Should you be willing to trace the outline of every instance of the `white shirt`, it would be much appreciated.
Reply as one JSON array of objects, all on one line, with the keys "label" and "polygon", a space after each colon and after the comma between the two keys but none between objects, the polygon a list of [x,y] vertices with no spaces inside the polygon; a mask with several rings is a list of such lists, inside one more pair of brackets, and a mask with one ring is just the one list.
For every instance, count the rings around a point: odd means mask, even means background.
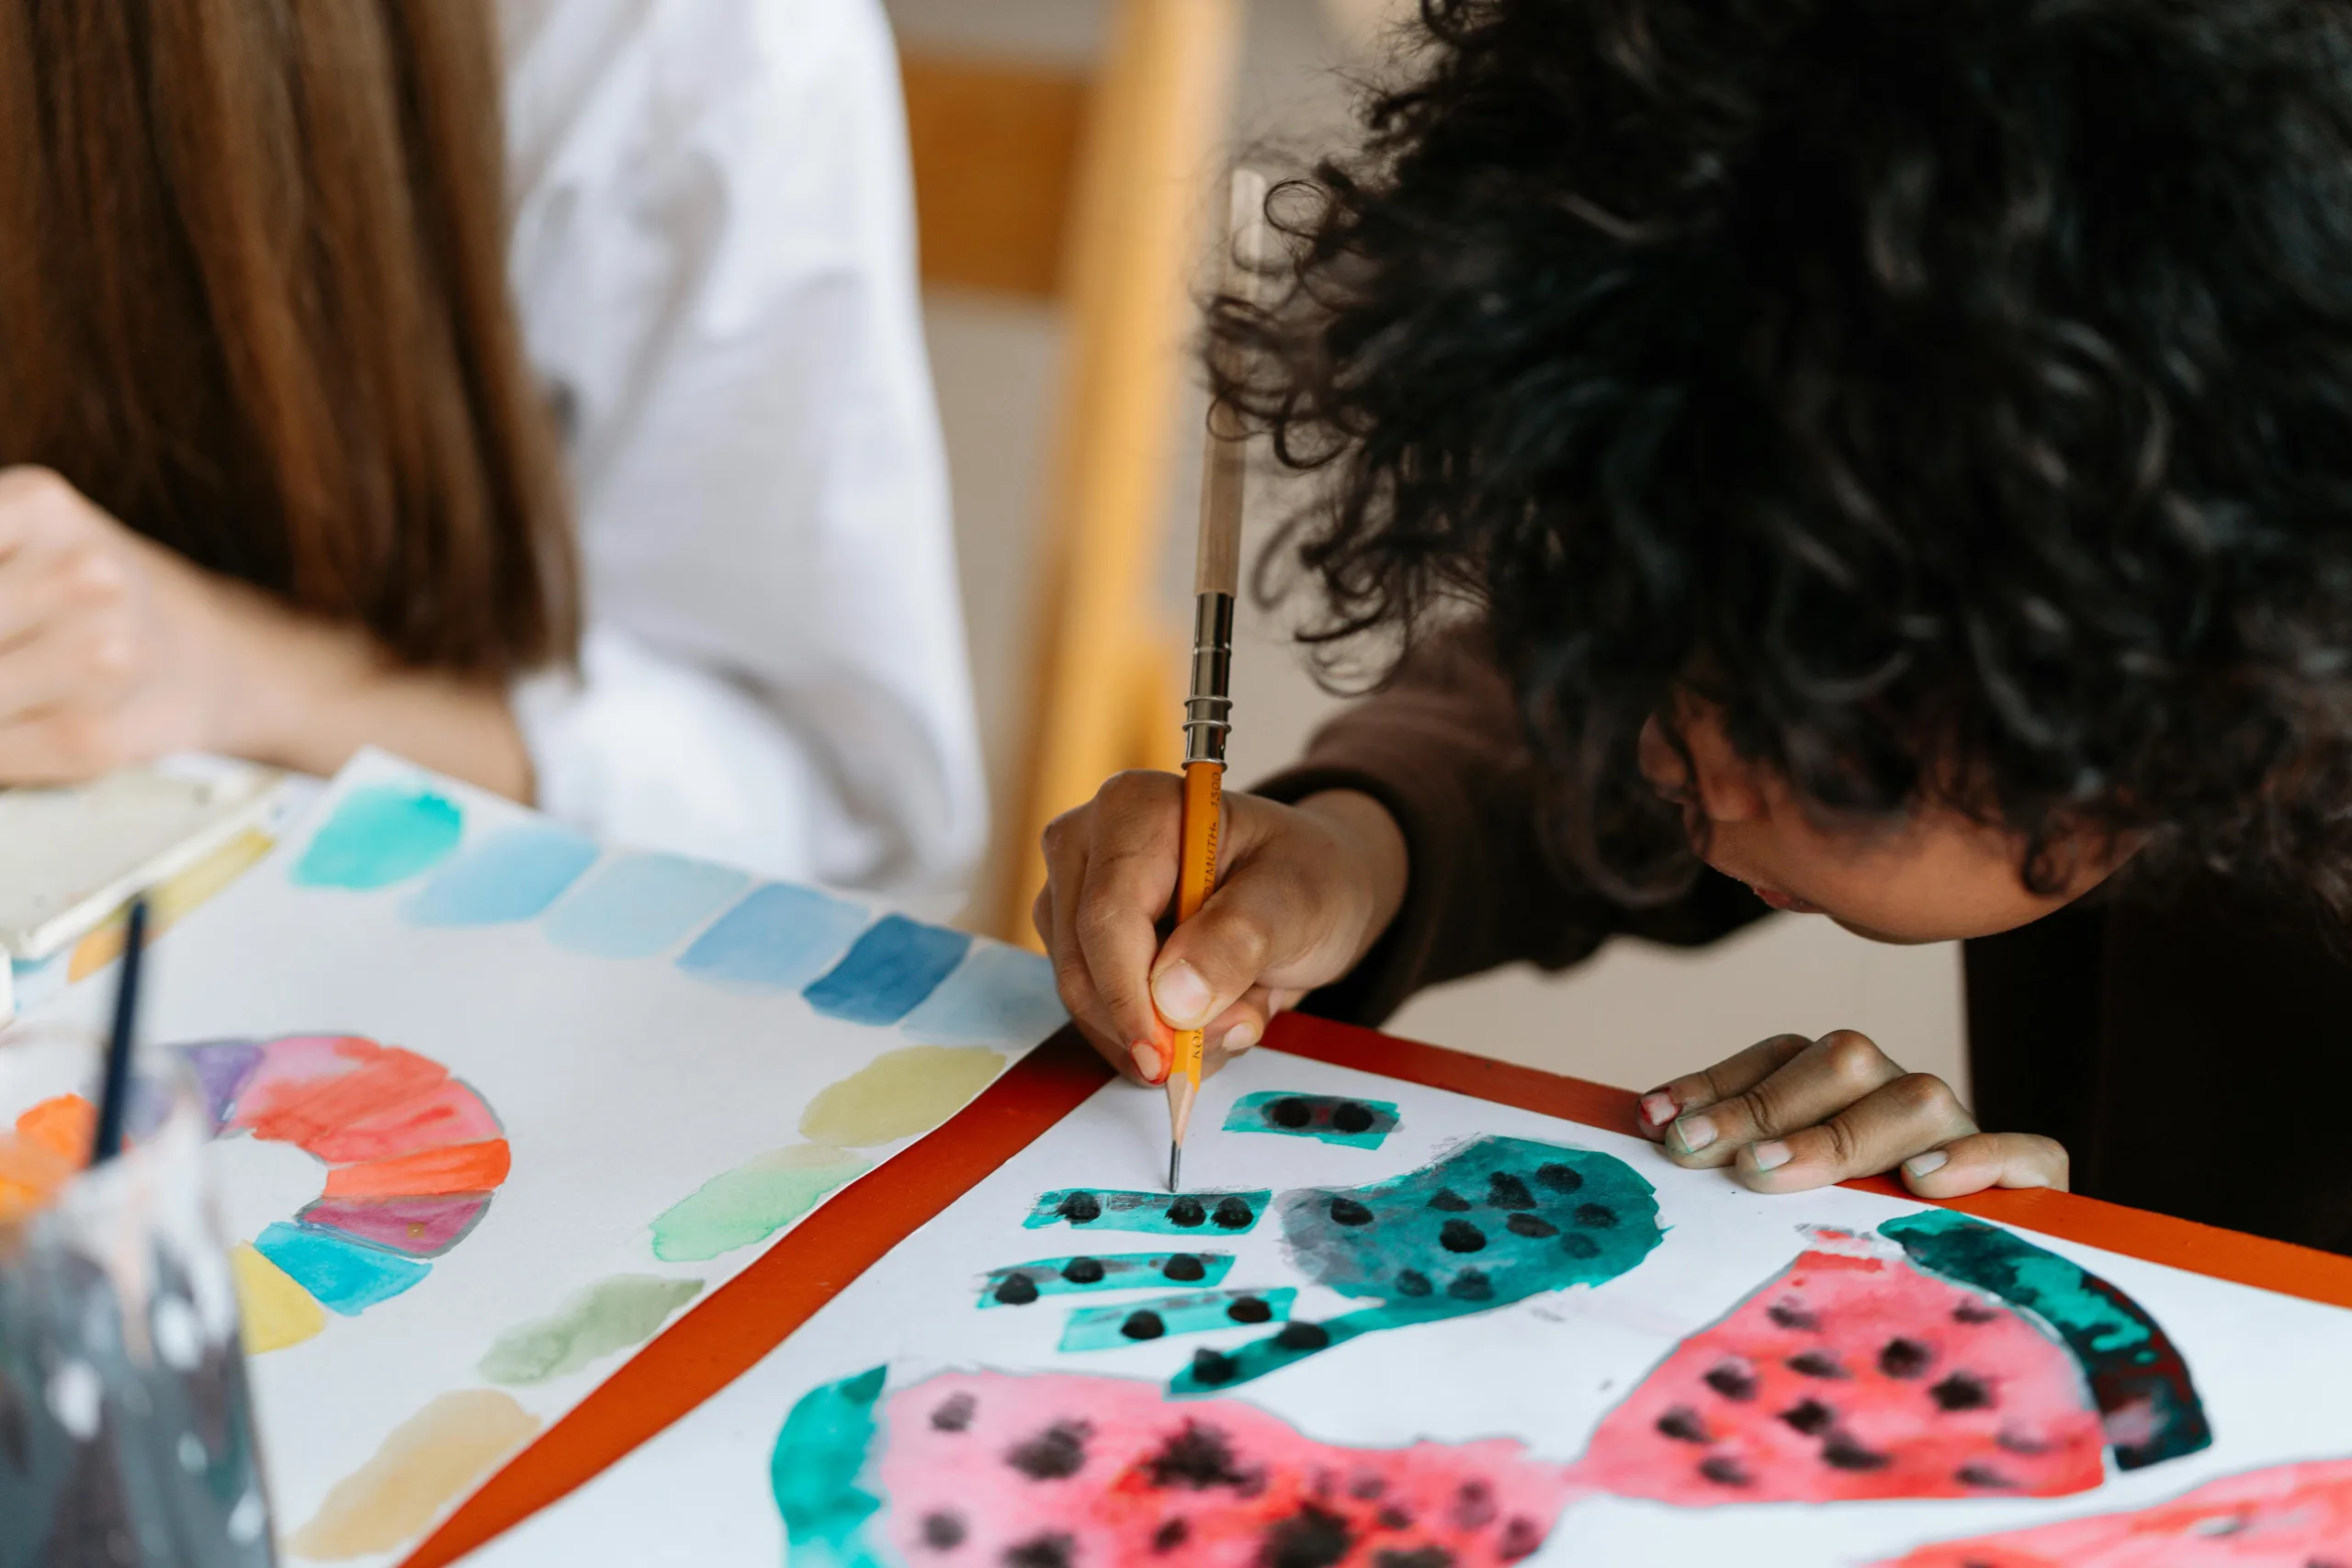
[{"label": "white shirt", "polygon": [[903,109],[891,42],[878,0],[503,0],[513,220],[509,267],[529,360],[564,414],[588,596],[581,679],[540,675],[518,685],[514,705],[545,809],[616,841],[723,860],[774,875],[914,891],[960,886],[985,839],[986,807],[936,415],[921,333]]}]

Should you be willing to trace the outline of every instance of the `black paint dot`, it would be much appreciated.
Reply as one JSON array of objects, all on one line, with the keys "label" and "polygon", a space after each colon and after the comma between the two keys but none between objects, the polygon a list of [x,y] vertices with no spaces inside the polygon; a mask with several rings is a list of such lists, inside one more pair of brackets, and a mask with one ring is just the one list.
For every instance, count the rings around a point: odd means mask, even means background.
[{"label": "black paint dot", "polygon": [[1335,1224],[1347,1226],[1361,1226],[1371,1223],[1374,1218],[1373,1211],[1362,1202],[1347,1197],[1334,1197],[1329,1205],[1329,1216]]},{"label": "black paint dot", "polygon": [[1953,1309],[1951,1315],[1955,1321],[1971,1325],[1979,1325],[1992,1321],[1999,1315],[1997,1309],[1978,1302],[1964,1302]]},{"label": "black paint dot", "polygon": [[1039,1481],[1067,1479],[1083,1468],[1086,1461],[1085,1445],[1091,1433],[1091,1425],[1083,1421],[1060,1421],[1015,1447],[1006,1456],[1007,1463],[1031,1479]]},{"label": "black paint dot", "polygon": [[1344,1518],[1308,1503],[1296,1513],[1276,1523],[1268,1532],[1256,1560],[1267,1568],[1330,1568],[1345,1560],[1354,1541]]},{"label": "black paint dot", "polygon": [[1529,1209],[1534,1207],[1536,1201],[1524,1181],[1510,1172],[1498,1171],[1489,1174],[1487,1201],[1489,1206],[1506,1209]]},{"label": "black paint dot", "polygon": [[1164,1322],[1159,1314],[1147,1309],[1138,1309],[1129,1314],[1121,1325],[1121,1334],[1127,1338],[1139,1341],[1155,1339],[1163,1336],[1166,1330]]},{"label": "black paint dot", "polygon": [[1234,1195],[1220,1199],[1210,1217],[1218,1227],[1231,1230],[1247,1229],[1254,1221],[1254,1213],[1247,1201]]},{"label": "black paint dot", "polygon": [[1441,1245],[1447,1250],[1459,1253],[1475,1252],[1483,1249],[1487,1243],[1485,1233],[1470,1222],[1455,1219],[1446,1221],[1442,1227],[1440,1236]]},{"label": "black paint dot", "polygon": [[951,1512],[941,1511],[929,1514],[922,1520],[921,1529],[923,1543],[933,1550],[947,1551],[961,1545],[966,1538],[967,1529],[960,1517]]},{"label": "black paint dot", "polygon": [[1073,1568],[1075,1541],[1069,1534],[1045,1534],[1012,1547],[1004,1553],[1002,1561],[1006,1568]]},{"label": "black paint dot", "polygon": [[1100,1260],[1091,1258],[1073,1258],[1067,1262],[1061,1270],[1062,1278],[1070,1282],[1080,1284],[1093,1284],[1102,1281],[1105,1276],[1105,1267]]},{"label": "black paint dot", "polygon": [[1788,1409],[1780,1413],[1778,1418],[1798,1433],[1810,1437],[1822,1436],[1835,1424],[1835,1412],[1821,1402],[1809,1398]]},{"label": "black paint dot", "polygon": [[1370,1501],[1380,1497],[1386,1489],[1386,1480],[1376,1472],[1366,1472],[1351,1479],[1349,1488],[1350,1495],[1359,1500]]},{"label": "black paint dot", "polygon": [[1846,1376],[1845,1371],[1833,1355],[1826,1351],[1815,1349],[1806,1351],[1789,1359],[1785,1364],[1792,1370],[1804,1376],[1824,1379],[1838,1379]]},{"label": "black paint dot", "polygon": [[1196,1227],[1205,1223],[1207,1216],[1205,1208],[1198,1199],[1191,1197],[1180,1197],[1170,1203],[1165,1212],[1165,1217],[1170,1223],[1183,1227]]},{"label": "black paint dot", "polygon": [[1882,1349],[1878,1358],[1879,1368],[1887,1376],[1905,1379],[1920,1376],[1932,1359],[1932,1348],[1919,1341],[1898,1337],[1888,1342]]},{"label": "black paint dot", "polygon": [[1749,1485],[1751,1478],[1735,1457],[1724,1455],[1713,1455],[1702,1461],[1698,1467],[1700,1474],[1708,1481],[1722,1485],[1736,1487]]},{"label": "black paint dot", "polygon": [[1182,1427],[1144,1462],[1143,1470],[1152,1486],[1161,1488],[1178,1486],[1196,1492],[1220,1486],[1247,1491],[1261,1478],[1237,1465],[1228,1437],[1219,1428],[1188,1419]]},{"label": "black paint dot", "polygon": [[1026,1273],[1015,1271],[1002,1278],[993,1292],[993,1299],[1001,1304],[1023,1305],[1035,1302],[1040,1294],[1035,1284]]},{"label": "black paint dot", "polygon": [[1412,1298],[1427,1297],[1432,1293],[1433,1284],[1425,1274],[1410,1269],[1400,1269],[1396,1278],[1395,1287],[1398,1294]]},{"label": "black paint dot", "polygon": [[1755,1398],[1758,1385],[1753,1370],[1745,1360],[1731,1359],[1718,1363],[1704,1374],[1702,1381],[1718,1394],[1727,1399],[1744,1402]]},{"label": "black paint dot", "polygon": [[1852,1472],[1868,1472],[1884,1468],[1892,1462],[1890,1455],[1869,1450],[1847,1433],[1833,1431],[1825,1442],[1822,1454],[1823,1461],[1834,1468]]},{"label": "black paint dot", "polygon": [[1100,1220],[1102,1216],[1102,1201],[1091,1192],[1072,1192],[1062,1200],[1060,1205],[1053,1211],[1074,1225],[1081,1225],[1091,1220]]},{"label": "black paint dot", "polygon": [[1498,1511],[1493,1500],[1491,1487],[1482,1481],[1472,1480],[1463,1483],[1457,1490],[1453,1514],[1454,1523],[1462,1529],[1478,1529],[1492,1522]]},{"label": "black paint dot", "polygon": [[1560,1234],[1556,1226],[1536,1215],[1523,1213],[1513,1213],[1506,1219],[1506,1228],[1514,1235],[1532,1238],[1547,1238]]},{"label": "black paint dot", "polygon": [[1819,1319],[1797,1299],[1792,1297],[1781,1300],[1768,1309],[1768,1315],[1774,1324],[1785,1329],[1806,1331],[1818,1330]]},{"label": "black paint dot", "polygon": [[1686,1406],[1675,1406],[1657,1420],[1656,1429],[1664,1436],[1676,1440],[1692,1443],[1703,1443],[1708,1440],[1704,1423],[1697,1412]]},{"label": "black paint dot", "polygon": [[1445,1294],[1452,1299],[1473,1302],[1491,1301],[1494,1295],[1493,1287],[1487,1276],[1480,1269],[1466,1269],[1456,1274],[1447,1285]]},{"label": "black paint dot", "polygon": [[1428,1207],[1448,1213],[1462,1213],[1469,1211],[1472,1207],[1469,1201],[1449,1189],[1442,1189],[1428,1201]]},{"label": "black paint dot", "polygon": [[1312,1119],[1312,1111],[1307,1101],[1297,1097],[1287,1097],[1272,1102],[1266,1107],[1265,1115],[1269,1121],[1278,1127],[1294,1130],[1306,1127]]},{"label": "black paint dot", "polygon": [[1244,1296],[1230,1303],[1226,1309],[1226,1315],[1235,1322],[1246,1324],[1262,1324],[1272,1320],[1272,1309],[1264,1300],[1254,1296]]},{"label": "black paint dot", "polygon": [[1545,1537],[1544,1529],[1534,1519],[1517,1515],[1508,1521],[1497,1551],[1504,1562],[1517,1562],[1535,1553],[1543,1546]]},{"label": "black paint dot", "polygon": [[1574,1217],[1577,1224],[1590,1229],[1612,1229],[1618,1223],[1618,1215],[1613,1209],[1600,1203],[1584,1203],[1576,1208]]},{"label": "black paint dot", "polygon": [[1984,1489],[2013,1490],[2018,1484],[2013,1479],[1988,1466],[1978,1464],[1970,1464],[1962,1467],[1956,1473],[1956,1477],[1962,1484]]},{"label": "black paint dot", "polygon": [[1240,1371],[1239,1365],[1232,1357],[1213,1349],[1204,1348],[1195,1352],[1191,1368],[1192,1376],[1196,1382],[1207,1386],[1217,1386],[1231,1381]]},{"label": "black paint dot", "polygon": [[1297,1351],[1313,1351],[1327,1348],[1330,1341],[1329,1335],[1321,1325],[1305,1322],[1292,1322],[1285,1325],[1274,1337],[1275,1344],[1285,1350]]},{"label": "black paint dot", "polygon": [[1589,1236],[1573,1232],[1561,1236],[1561,1250],[1569,1256],[1583,1260],[1589,1260],[1598,1257],[1601,1250],[1599,1243]]},{"label": "black paint dot", "polygon": [[1371,1568],[1454,1568],[1454,1556],[1442,1548],[1433,1545],[1408,1551],[1384,1551],[1374,1556]]},{"label": "black paint dot", "polygon": [[2050,1445],[2028,1433],[2012,1427],[2006,1427],[1996,1436],[1996,1445],[2007,1451],[2028,1457],[2040,1456],[2049,1451]]},{"label": "black paint dot", "polygon": [[976,1409],[976,1397],[967,1392],[959,1392],[952,1394],[934,1409],[930,1418],[933,1428],[944,1432],[960,1433],[968,1427]]},{"label": "black paint dot", "polygon": [[1538,1168],[1535,1179],[1545,1188],[1559,1193],[1569,1193],[1579,1190],[1585,1182],[1581,1174],[1566,1164],[1553,1161]]},{"label": "black paint dot", "polygon": [[1347,1134],[1358,1134],[1371,1131],[1376,1122],[1374,1113],[1367,1108],[1351,1100],[1339,1104],[1332,1112],[1331,1122],[1334,1129]]},{"label": "black paint dot", "polygon": [[1382,1508],[1376,1517],[1376,1521],[1381,1528],[1391,1530],[1399,1530],[1409,1529],[1413,1523],[1413,1517],[1408,1511],[1392,1505]]},{"label": "black paint dot", "polygon": [[1205,1277],[1205,1269],[1201,1259],[1193,1255],[1181,1253],[1170,1256],[1161,1266],[1161,1273],[1169,1280],[1182,1282],[1199,1281]]},{"label": "black paint dot", "polygon": [[1941,1410],[1951,1412],[1989,1407],[1995,1403],[1991,1389],[1981,1378],[1965,1371],[1956,1371],[1930,1388],[1930,1396]]},{"label": "black paint dot", "polygon": [[1185,1542],[1189,1537],[1189,1526],[1182,1517],[1174,1517],[1164,1522],[1152,1537],[1152,1548],[1155,1552],[1163,1553],[1172,1551]]}]

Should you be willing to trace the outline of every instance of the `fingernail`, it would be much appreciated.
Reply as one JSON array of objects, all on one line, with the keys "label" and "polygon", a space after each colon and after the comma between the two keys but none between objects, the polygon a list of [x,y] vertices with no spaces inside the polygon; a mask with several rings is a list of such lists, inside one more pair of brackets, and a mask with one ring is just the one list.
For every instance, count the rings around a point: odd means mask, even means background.
[{"label": "fingernail", "polygon": [[1671,1097],[1661,1089],[1644,1095],[1640,1101],[1641,1112],[1645,1122],[1653,1126],[1662,1126],[1674,1119],[1679,1109]]},{"label": "fingernail", "polygon": [[1687,1154],[1696,1153],[1712,1144],[1718,1135],[1709,1118],[1699,1115],[1683,1118],[1673,1124],[1673,1133],[1683,1152]]},{"label": "fingernail", "polygon": [[1203,1021],[1213,997],[1206,983],[1190,964],[1179,961],[1155,977],[1151,986],[1155,1003],[1164,1020],[1179,1027],[1193,1027]]},{"label": "fingernail", "polygon": [[1260,1037],[1258,1028],[1250,1022],[1243,1021],[1235,1025],[1224,1034],[1219,1043],[1220,1049],[1229,1055],[1248,1051],[1258,1043]]},{"label": "fingernail", "polygon": [[1949,1164],[1949,1156],[1945,1151],[1939,1149],[1927,1151],[1903,1161],[1905,1170],[1915,1179],[1925,1177]]},{"label": "fingernail", "polygon": [[1138,1071],[1148,1081],[1154,1084],[1160,1082],[1166,1072],[1163,1055],[1155,1045],[1148,1042],[1136,1042],[1130,1047],[1131,1055]]},{"label": "fingernail", "polygon": [[1759,1170],[1770,1171],[1788,1163],[1792,1156],[1791,1151],[1783,1142],[1771,1140],[1752,1145],[1750,1151],[1755,1164]]}]

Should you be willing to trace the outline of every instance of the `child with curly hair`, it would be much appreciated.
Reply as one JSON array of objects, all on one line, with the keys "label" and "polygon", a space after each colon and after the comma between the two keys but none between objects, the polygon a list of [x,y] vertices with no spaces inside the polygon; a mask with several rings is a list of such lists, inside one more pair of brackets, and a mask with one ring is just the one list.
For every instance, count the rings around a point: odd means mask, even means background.
[{"label": "child with curly hair", "polygon": [[2098,1197],[2352,1252],[2352,1182],[2334,1146],[2352,1079],[2352,6],[2323,0],[1423,0],[1404,80],[1368,100],[1362,147],[1275,192],[1290,286],[1266,309],[1216,303],[1209,355],[1217,388],[1320,484],[1279,551],[1320,592],[1307,638],[1334,659],[1386,649],[1386,680],[1256,794],[1228,795],[1224,884],[1197,918],[1160,938],[1177,868],[1177,781],[1124,774],[1046,834],[1051,881],[1036,909],[1071,1010],[1113,1060],[1146,1081],[1165,1075],[1170,1027],[1207,1026],[1214,1057],[1253,1044],[1277,1006],[1375,1021],[1417,987],[1513,960],[1566,965],[1616,933],[1700,943],[1780,907],[1892,942],[1963,939],[1974,1110],[1856,1032],[1773,1037],[1644,1097],[1641,1128],[1672,1157],[1777,1193],[1894,1168],[1921,1196],[2070,1183]]}]

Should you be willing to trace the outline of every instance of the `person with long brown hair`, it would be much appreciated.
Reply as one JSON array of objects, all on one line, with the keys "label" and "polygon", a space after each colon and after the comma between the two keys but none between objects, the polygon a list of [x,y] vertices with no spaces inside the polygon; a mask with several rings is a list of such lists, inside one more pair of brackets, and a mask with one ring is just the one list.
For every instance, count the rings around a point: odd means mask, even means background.
[{"label": "person with long brown hair", "polygon": [[916,325],[904,146],[888,35],[873,0],[824,0],[783,17],[748,0],[666,11],[642,0],[481,6],[381,0],[19,0],[0,9],[0,784],[65,782],[176,750],[213,750],[323,774],[374,743],[628,841],[852,882],[950,885],[976,853],[983,813],[935,422]]}]

